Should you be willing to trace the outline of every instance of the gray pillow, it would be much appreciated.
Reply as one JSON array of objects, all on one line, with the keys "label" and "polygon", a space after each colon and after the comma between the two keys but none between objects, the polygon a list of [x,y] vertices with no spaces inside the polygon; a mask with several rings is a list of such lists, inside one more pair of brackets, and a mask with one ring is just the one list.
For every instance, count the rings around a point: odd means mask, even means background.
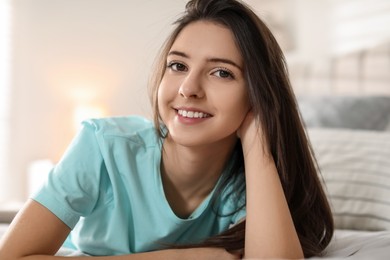
[{"label": "gray pillow", "polygon": [[386,131],[388,126],[390,123],[390,97],[382,96],[300,96],[297,98],[303,121],[307,127],[347,128],[348,129],[361,129],[381,131]]}]

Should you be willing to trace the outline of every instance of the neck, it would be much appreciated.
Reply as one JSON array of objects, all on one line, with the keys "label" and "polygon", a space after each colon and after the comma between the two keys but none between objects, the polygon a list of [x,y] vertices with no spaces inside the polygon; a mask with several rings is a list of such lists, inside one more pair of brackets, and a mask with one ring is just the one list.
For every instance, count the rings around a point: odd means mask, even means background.
[{"label": "neck", "polygon": [[185,216],[191,213],[207,196],[214,188],[222,172],[227,161],[230,157],[235,144],[237,140],[232,138],[230,143],[225,141],[220,144],[209,145],[206,147],[187,147],[176,143],[168,136],[164,141],[163,148],[162,163],[161,168],[164,190],[167,198],[173,210],[180,216]]}]

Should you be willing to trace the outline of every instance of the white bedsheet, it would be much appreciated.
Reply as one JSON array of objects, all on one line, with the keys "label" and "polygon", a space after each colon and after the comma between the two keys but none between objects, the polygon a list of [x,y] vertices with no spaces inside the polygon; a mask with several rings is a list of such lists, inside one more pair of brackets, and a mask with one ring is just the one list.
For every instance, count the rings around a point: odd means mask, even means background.
[{"label": "white bedsheet", "polygon": [[390,231],[383,231],[371,232],[367,231],[345,230],[336,230],[335,235],[327,249],[326,249],[324,257],[310,258],[313,259],[344,259],[344,258],[364,260],[369,259],[390,259]]},{"label": "white bedsheet", "polygon": [[0,239],[5,232],[8,226],[7,224],[1,224],[0,222]]},{"label": "white bedsheet", "polygon": [[[336,230],[334,237],[327,249],[324,256],[320,257],[310,258],[311,259],[342,259],[347,258],[356,260],[377,259],[390,259],[390,231],[380,231],[376,232],[345,230]],[[62,248],[60,249],[59,255],[71,256],[82,255],[81,252],[77,252]],[[4,233],[8,226],[7,224],[0,224],[0,238]]]}]

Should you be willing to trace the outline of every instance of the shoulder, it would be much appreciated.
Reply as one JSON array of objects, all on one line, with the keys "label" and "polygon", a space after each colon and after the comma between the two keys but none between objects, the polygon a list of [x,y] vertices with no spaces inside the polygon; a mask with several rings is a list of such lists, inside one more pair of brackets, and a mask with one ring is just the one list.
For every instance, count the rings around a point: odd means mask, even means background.
[{"label": "shoulder", "polygon": [[120,134],[124,135],[141,130],[148,128],[153,128],[153,123],[149,120],[143,117],[139,116],[120,116],[116,117],[110,117],[95,119],[89,119],[82,122],[82,125],[89,127],[94,128],[96,132],[103,132],[106,134],[116,134],[120,135]]},{"label": "shoulder", "polygon": [[155,144],[158,138],[157,133],[153,124],[150,120],[140,116],[119,116],[117,117],[110,117],[97,119],[93,119],[85,120],[82,124],[84,128],[88,128],[94,132],[98,139],[103,138],[103,139],[124,138],[132,142],[146,144]]}]

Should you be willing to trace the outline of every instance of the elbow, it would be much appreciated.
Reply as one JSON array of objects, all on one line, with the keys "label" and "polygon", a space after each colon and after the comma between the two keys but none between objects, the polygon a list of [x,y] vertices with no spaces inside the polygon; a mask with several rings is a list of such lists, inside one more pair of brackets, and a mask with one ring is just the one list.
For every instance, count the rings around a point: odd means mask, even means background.
[{"label": "elbow", "polygon": [[9,245],[5,246],[6,245],[0,245],[0,259],[3,260],[22,260],[31,257],[31,255],[26,255],[15,247]]},{"label": "elbow", "polygon": [[21,260],[22,258],[20,256],[13,254],[10,253],[5,250],[1,249],[0,250],[0,259],[4,259],[5,260],[5,259],[16,260]]}]

